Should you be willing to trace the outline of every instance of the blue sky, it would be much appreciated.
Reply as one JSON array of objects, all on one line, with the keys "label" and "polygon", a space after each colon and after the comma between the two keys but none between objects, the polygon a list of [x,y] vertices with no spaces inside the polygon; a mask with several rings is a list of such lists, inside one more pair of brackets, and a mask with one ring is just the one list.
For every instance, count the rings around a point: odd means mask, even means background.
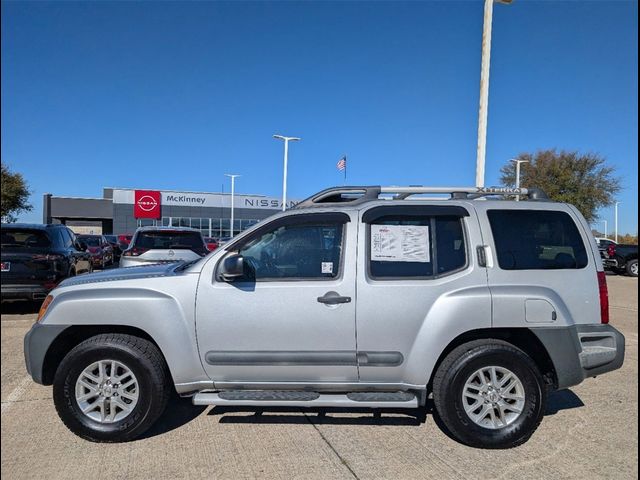
[{"label": "blue sky", "polygon": [[[297,199],[343,180],[334,165],[343,153],[349,156],[349,184],[473,185],[474,179],[483,2],[21,2],[2,2],[2,161],[24,174],[33,191],[34,212],[21,216],[24,221],[41,221],[42,193],[72,196],[100,196],[103,186],[220,191],[227,172],[240,174],[238,192],[281,195],[282,145],[271,137],[275,133],[303,137],[290,151],[289,196]],[[551,148],[599,152],[616,166],[626,188],[621,195],[621,231],[637,231],[638,143],[638,3],[615,1],[563,2],[519,0],[510,5],[495,5],[487,157],[487,184],[497,184],[499,167],[520,152]],[[612,226],[612,208],[601,212]]]}]

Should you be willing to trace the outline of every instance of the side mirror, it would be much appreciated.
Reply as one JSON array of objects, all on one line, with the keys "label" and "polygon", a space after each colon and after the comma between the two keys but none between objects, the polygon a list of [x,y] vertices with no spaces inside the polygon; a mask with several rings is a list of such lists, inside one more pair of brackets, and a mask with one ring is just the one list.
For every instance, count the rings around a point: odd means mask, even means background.
[{"label": "side mirror", "polygon": [[233,254],[224,259],[220,269],[220,276],[223,281],[229,282],[235,280],[244,276],[244,260],[242,255],[237,254]]}]

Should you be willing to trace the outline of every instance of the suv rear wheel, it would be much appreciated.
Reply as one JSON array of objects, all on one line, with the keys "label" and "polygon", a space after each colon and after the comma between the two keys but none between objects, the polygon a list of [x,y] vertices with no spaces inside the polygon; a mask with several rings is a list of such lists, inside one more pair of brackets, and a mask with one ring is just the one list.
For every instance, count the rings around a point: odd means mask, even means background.
[{"label": "suv rear wheel", "polygon": [[511,448],[526,442],[537,428],[543,417],[546,400],[546,391],[543,379],[536,365],[526,353],[510,344],[499,340],[478,340],[457,347],[446,357],[438,368],[433,381],[433,394],[436,411],[445,426],[456,439],[470,446],[481,448]]},{"label": "suv rear wheel", "polygon": [[65,357],[58,368],[54,379],[53,390],[54,402],[59,415],[67,427],[78,436],[95,442],[120,442],[134,439],[148,429],[163,412],[170,392],[167,369],[163,358],[155,345],[144,339],[124,334],[104,334],[89,338],[72,349]]}]

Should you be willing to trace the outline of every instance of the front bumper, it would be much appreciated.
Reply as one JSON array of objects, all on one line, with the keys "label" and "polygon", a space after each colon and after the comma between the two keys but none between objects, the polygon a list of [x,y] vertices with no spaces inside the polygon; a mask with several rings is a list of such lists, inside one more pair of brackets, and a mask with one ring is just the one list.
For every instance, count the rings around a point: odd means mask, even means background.
[{"label": "front bumper", "polygon": [[544,327],[531,329],[545,347],[554,365],[557,377],[558,389],[567,388],[581,383],[584,379],[597,376],[618,369],[623,365],[625,353],[625,338],[620,332],[610,325],[594,324],[586,324],[567,327]]},{"label": "front bumper", "polygon": [[35,323],[24,338],[24,350],[25,362],[27,371],[34,381],[40,384],[45,384],[44,372],[45,366],[45,357],[55,339],[69,326],[65,325],[48,325],[39,323]]}]

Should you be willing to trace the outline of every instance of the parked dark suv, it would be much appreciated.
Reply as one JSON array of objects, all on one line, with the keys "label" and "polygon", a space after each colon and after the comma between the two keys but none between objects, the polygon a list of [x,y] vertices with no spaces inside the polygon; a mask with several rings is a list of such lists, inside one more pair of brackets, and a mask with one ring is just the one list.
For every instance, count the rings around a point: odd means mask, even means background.
[{"label": "parked dark suv", "polygon": [[1,231],[1,300],[22,299],[33,300],[44,299],[48,292],[57,286],[60,281],[70,276],[92,271],[91,258],[84,245],[79,242],[72,231],[63,225],[13,224],[2,224]]}]

